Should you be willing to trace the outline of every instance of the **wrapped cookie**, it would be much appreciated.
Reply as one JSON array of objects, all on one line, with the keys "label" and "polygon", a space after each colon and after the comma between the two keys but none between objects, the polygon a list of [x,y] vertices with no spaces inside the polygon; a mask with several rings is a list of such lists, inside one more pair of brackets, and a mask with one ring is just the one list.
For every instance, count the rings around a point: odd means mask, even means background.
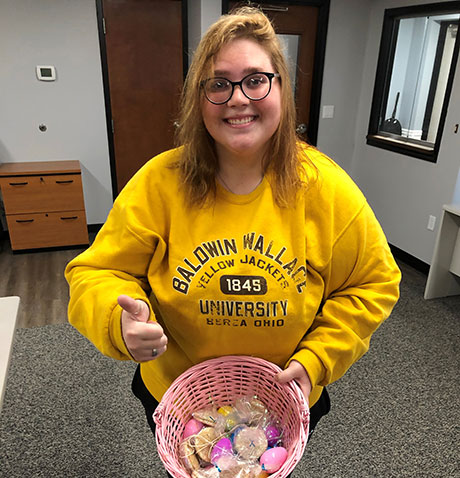
[{"label": "wrapped cookie", "polygon": [[218,469],[214,466],[206,466],[208,467],[198,469],[193,471],[191,476],[193,477],[191,478],[220,478]]},{"label": "wrapped cookie", "polygon": [[232,466],[227,468],[220,471],[219,478],[259,478],[263,471],[260,464],[252,462],[247,462],[243,460],[237,460]]},{"label": "wrapped cookie", "polygon": [[200,464],[197,457],[195,453],[195,448],[192,443],[194,440],[193,436],[182,441],[179,446],[179,456],[181,461],[188,472],[192,472],[200,468]]},{"label": "wrapped cookie", "polygon": [[234,449],[240,459],[250,461],[255,461],[265,452],[268,446],[267,438],[263,429],[256,427],[246,427],[237,434],[234,439]]},{"label": "wrapped cookie", "polygon": [[211,461],[211,452],[215,443],[219,437],[216,433],[215,427],[204,427],[198,434],[194,436],[194,439],[193,443],[196,454],[204,461],[208,463],[212,462]]},{"label": "wrapped cookie", "polygon": [[204,408],[196,411],[192,413],[194,419],[197,420],[203,424],[212,427],[216,426],[217,423],[223,419],[223,415],[218,412],[216,407],[207,407],[209,408]]},{"label": "wrapped cookie", "polygon": [[247,397],[242,397],[237,400],[234,407],[235,411],[241,419],[241,423],[246,423],[252,426],[263,426],[269,419],[270,415],[268,409],[265,404],[261,401],[255,396],[251,396]]}]

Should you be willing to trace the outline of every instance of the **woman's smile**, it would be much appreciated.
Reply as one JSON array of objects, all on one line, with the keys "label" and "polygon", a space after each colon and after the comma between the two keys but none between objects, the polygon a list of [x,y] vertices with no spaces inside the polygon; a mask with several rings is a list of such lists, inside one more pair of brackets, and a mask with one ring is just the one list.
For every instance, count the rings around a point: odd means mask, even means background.
[{"label": "woman's smile", "polygon": [[231,125],[232,126],[245,126],[251,124],[255,121],[257,117],[252,115],[253,116],[247,116],[233,117],[224,119],[224,121]]}]

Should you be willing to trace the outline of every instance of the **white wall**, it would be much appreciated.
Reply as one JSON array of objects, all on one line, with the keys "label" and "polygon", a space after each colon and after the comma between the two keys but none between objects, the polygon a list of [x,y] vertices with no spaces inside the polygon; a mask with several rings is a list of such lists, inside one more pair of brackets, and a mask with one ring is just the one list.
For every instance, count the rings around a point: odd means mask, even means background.
[{"label": "white wall", "polygon": [[[82,167],[82,176],[88,224],[103,223],[112,204],[112,197],[101,68],[95,4],[95,0],[1,0],[0,8],[0,162],[79,160]],[[55,65],[57,72],[57,82],[43,82],[36,80],[35,65]],[[48,127],[46,132],[40,132],[38,126],[42,123]]]},{"label": "white wall", "polygon": [[[384,9],[416,4],[429,3],[418,0],[407,0],[403,2],[394,0],[375,0],[370,2],[371,8],[364,61],[363,78],[356,125],[355,141],[356,145],[351,168],[351,174],[365,193],[384,229],[390,243],[427,263],[431,263],[435,239],[441,216],[443,204],[449,203],[453,200],[460,162],[460,134],[453,134],[454,123],[460,123],[460,64],[458,65],[440,151],[436,164],[366,145],[366,138],[377,63]],[[437,222],[434,232],[427,229],[429,215],[437,216]]]},{"label": "white wall", "polygon": [[[355,147],[355,138],[356,118],[361,91],[363,67],[363,62],[368,34],[368,24],[370,12],[370,0],[331,0],[329,18],[321,100],[321,106],[317,145],[319,149],[332,158],[350,173]],[[320,117],[323,105],[334,105],[334,117],[324,119]]]},{"label": "white wall", "polygon": [[198,44],[201,38],[211,24],[215,22],[221,15],[222,9],[221,4],[221,0],[187,0],[188,18],[188,41],[189,63]]}]

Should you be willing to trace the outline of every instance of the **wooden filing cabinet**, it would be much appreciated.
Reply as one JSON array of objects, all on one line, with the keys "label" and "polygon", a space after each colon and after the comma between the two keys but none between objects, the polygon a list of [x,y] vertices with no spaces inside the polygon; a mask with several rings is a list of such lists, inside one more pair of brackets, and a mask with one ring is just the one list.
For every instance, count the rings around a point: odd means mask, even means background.
[{"label": "wooden filing cabinet", "polygon": [[48,161],[44,162],[0,163],[0,184],[11,243],[12,250],[17,250],[89,244],[82,185],[80,165],[78,161]]}]

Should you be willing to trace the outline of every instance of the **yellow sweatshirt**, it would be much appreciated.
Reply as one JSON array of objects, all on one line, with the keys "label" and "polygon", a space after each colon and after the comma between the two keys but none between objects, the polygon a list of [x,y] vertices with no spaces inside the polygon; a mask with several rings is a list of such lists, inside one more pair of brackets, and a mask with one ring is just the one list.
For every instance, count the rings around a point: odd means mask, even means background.
[{"label": "yellow sweatshirt", "polygon": [[338,379],[367,351],[371,335],[389,314],[398,298],[400,275],[380,226],[362,194],[347,174],[331,160],[313,148],[308,148],[308,154],[318,170],[319,177],[299,198],[294,207],[280,208],[275,204],[267,177],[250,195],[234,195],[218,185],[216,200],[211,206],[191,209],[184,206],[183,190],[177,169],[170,167],[182,153],[180,149],[168,151],[149,161],[132,179],[117,198],[105,224],[90,247],[68,264],[65,275],[70,285],[69,321],[104,354],[117,359],[132,359],[123,341],[121,330],[121,309],[117,304],[117,297],[122,294],[149,301],[152,307],[152,316],[162,325],[169,340],[167,352],[155,360],[141,364],[141,375],[149,391],[159,400],[173,380],[192,365],[217,356],[236,354],[258,356],[285,368],[292,359],[299,361],[309,373],[313,388],[310,397],[310,406],[316,402],[324,386]]}]

